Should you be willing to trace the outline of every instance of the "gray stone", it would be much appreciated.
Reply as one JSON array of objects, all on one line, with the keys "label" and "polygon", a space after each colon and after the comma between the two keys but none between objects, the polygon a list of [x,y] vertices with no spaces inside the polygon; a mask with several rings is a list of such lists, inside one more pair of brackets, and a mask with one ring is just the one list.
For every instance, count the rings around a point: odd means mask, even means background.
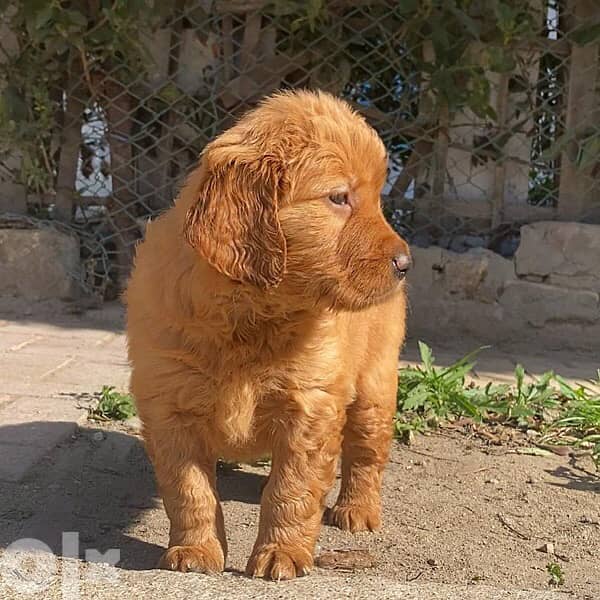
[{"label": "gray stone", "polygon": [[24,186],[10,182],[4,182],[0,181],[0,213],[26,214],[27,210],[26,193]]},{"label": "gray stone", "polygon": [[489,240],[482,236],[466,235],[464,237],[464,245],[471,248],[485,248]]},{"label": "gray stone", "polygon": [[439,295],[450,295],[455,298],[475,299],[488,303],[494,303],[507,282],[516,279],[513,262],[487,249],[481,248],[473,248],[463,253],[456,253],[435,246],[427,248],[412,248],[414,267],[409,274],[409,285],[414,289],[413,294],[433,293]]},{"label": "gray stone", "polygon": [[80,273],[79,242],[77,238],[51,229],[32,230],[28,229],[0,229],[0,295],[14,295],[30,300],[37,300],[57,298],[68,299],[75,297]]},{"label": "gray stone", "polygon": [[409,294],[411,289],[428,291],[435,281],[439,281],[445,262],[445,250],[437,246],[432,246],[423,248],[412,246],[411,251],[413,266],[408,275],[407,281],[409,285]]},{"label": "gray stone", "polygon": [[484,274],[474,294],[475,299],[488,303],[493,303],[497,301],[507,283],[516,279],[514,262],[488,249],[482,248],[474,248],[467,253],[472,256],[476,256],[482,259],[484,270]]},{"label": "gray stone", "polygon": [[433,240],[431,236],[426,232],[419,232],[412,237],[411,242],[411,247],[427,248],[433,244]]},{"label": "gray stone", "polygon": [[547,277],[548,283],[570,288],[589,289],[600,292],[600,226],[588,224],[564,222],[540,222],[521,227],[521,242],[516,254],[516,269],[518,275],[529,276]]},{"label": "gray stone", "polygon": [[448,249],[454,252],[461,253],[466,251],[467,247],[464,242],[464,236],[458,236],[451,239]]},{"label": "gray stone", "polygon": [[470,299],[474,298],[478,289],[486,274],[486,258],[480,253],[467,252],[459,254],[451,252],[446,252],[445,256],[446,260],[444,267],[444,286],[448,293],[454,295]]},{"label": "gray stone", "polygon": [[544,283],[548,281],[548,277],[543,276],[539,275],[533,275],[527,274],[529,275],[522,275],[520,279],[536,283]]},{"label": "gray stone", "polygon": [[499,300],[500,305],[504,308],[506,313],[517,318],[521,318],[535,327],[542,327],[549,323],[563,322],[578,323],[596,323],[600,318],[599,295],[591,291],[562,288],[550,285],[517,280],[508,282]]}]

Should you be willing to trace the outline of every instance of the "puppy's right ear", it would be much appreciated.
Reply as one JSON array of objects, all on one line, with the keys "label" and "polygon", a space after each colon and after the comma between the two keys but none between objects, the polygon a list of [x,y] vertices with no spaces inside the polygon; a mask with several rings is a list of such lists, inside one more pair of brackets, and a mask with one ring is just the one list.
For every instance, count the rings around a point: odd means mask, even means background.
[{"label": "puppy's right ear", "polygon": [[205,177],[199,189],[197,200],[187,212],[185,226],[186,239],[215,269],[234,280],[252,284],[264,289],[275,286],[281,281],[285,270],[286,254],[286,243],[278,217],[278,206],[283,184],[283,167],[275,157],[258,152],[246,143],[228,143],[227,133],[207,147],[204,156]]}]

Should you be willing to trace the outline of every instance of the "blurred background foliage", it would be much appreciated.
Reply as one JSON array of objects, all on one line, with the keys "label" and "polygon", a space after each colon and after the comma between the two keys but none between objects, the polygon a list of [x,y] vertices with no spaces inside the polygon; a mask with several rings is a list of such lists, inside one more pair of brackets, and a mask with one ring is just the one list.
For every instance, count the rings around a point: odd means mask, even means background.
[{"label": "blurred background foliage", "polygon": [[104,250],[103,265],[117,263],[126,274],[135,242],[143,233],[145,220],[169,206],[183,177],[206,143],[267,94],[279,88],[320,88],[344,97],[376,127],[389,150],[390,174],[383,197],[384,209],[393,226],[413,243],[466,251],[471,245],[488,247],[509,257],[516,247],[520,223],[556,218],[585,219],[597,195],[600,172],[600,128],[592,115],[599,91],[584,90],[587,80],[597,80],[600,11],[591,0],[175,0],[0,0],[0,184],[7,181],[25,187],[30,214],[82,226],[98,243],[82,257],[96,260],[100,245]]},{"label": "blurred background foliage", "polygon": [[[284,36],[282,48],[291,57],[309,49],[308,61],[302,66],[311,73],[310,81],[297,82],[341,93],[363,107],[408,120],[417,120],[419,98],[426,89],[428,119],[435,118],[440,109],[454,112],[467,107],[481,118],[496,119],[495,109],[490,102],[490,73],[517,73],[513,78],[518,86],[518,71],[523,46],[537,38],[546,21],[538,3],[519,0],[399,0],[393,3],[368,2],[272,0],[261,7]],[[51,192],[57,172],[57,155],[60,149],[56,133],[60,125],[63,94],[81,74],[91,101],[98,95],[94,83],[104,72],[126,84],[151,64],[147,32],[175,21],[194,1],[162,2],[158,0],[20,0],[1,0],[0,10],[10,30],[16,33],[16,45],[1,48],[5,58],[0,66],[0,126],[1,148],[4,152],[18,150],[22,158],[20,180],[36,192]],[[575,43],[590,43],[600,37],[600,25],[592,23],[569,33]],[[392,134],[387,141],[391,147],[401,147],[411,140]],[[171,86],[162,92],[168,101],[180,92]],[[597,148],[597,135],[587,153]],[[340,53],[340,41],[347,43]]]}]

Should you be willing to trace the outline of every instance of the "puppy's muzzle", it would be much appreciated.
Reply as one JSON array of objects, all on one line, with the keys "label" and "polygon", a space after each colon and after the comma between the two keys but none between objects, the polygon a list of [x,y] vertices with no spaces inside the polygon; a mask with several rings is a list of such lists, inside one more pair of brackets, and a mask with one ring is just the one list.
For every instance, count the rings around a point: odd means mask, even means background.
[{"label": "puppy's muzzle", "polygon": [[392,259],[392,267],[395,277],[399,280],[403,280],[405,277],[412,264],[410,256],[401,252]]}]

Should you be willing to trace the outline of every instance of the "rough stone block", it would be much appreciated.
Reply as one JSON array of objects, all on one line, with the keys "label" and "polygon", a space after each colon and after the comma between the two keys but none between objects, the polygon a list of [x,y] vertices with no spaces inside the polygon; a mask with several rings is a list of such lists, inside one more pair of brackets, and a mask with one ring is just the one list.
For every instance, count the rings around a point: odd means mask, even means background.
[{"label": "rough stone block", "polygon": [[427,290],[438,280],[445,261],[444,255],[446,251],[437,246],[432,246],[424,248],[412,246],[411,253],[413,261],[413,266],[409,272],[407,280],[410,288]]},{"label": "rough stone block", "polygon": [[576,323],[594,323],[600,321],[600,299],[597,293],[586,290],[576,290],[558,287],[550,285],[517,280],[508,283],[500,297],[499,302],[509,318],[522,319],[536,327],[542,327],[549,323],[565,322]]},{"label": "rough stone block", "polygon": [[0,181],[0,213],[26,214],[27,210],[26,193],[24,186],[9,182],[4,182]]},{"label": "rough stone block", "polygon": [[445,290],[450,294],[470,299],[475,297],[477,290],[485,277],[486,273],[486,258],[479,253],[474,254],[470,252],[462,253],[446,252],[443,274]]},{"label": "rough stone block", "polygon": [[516,269],[518,275],[543,277],[548,283],[571,288],[590,289],[600,293],[600,226],[580,223],[562,222],[539,222],[521,227],[521,241],[516,254]]},{"label": "rough stone block", "polygon": [[456,253],[434,246],[427,248],[412,248],[414,267],[409,274],[409,285],[415,289],[413,295],[425,291],[441,295],[450,295],[456,298],[476,299],[488,303],[495,302],[507,282],[516,278],[513,262],[487,249],[481,248],[474,248],[465,253]]},{"label": "rough stone block", "polygon": [[508,282],[516,280],[516,276],[514,262],[488,249],[482,248],[476,248],[469,251],[468,254],[481,257],[484,265],[484,275],[474,294],[475,299],[488,303],[492,303],[496,302]]},{"label": "rough stone block", "polygon": [[15,295],[31,300],[36,300],[57,298],[64,299],[74,298],[77,288],[76,282],[80,275],[79,242],[77,238],[54,230],[2,229],[0,233],[0,295]]}]

